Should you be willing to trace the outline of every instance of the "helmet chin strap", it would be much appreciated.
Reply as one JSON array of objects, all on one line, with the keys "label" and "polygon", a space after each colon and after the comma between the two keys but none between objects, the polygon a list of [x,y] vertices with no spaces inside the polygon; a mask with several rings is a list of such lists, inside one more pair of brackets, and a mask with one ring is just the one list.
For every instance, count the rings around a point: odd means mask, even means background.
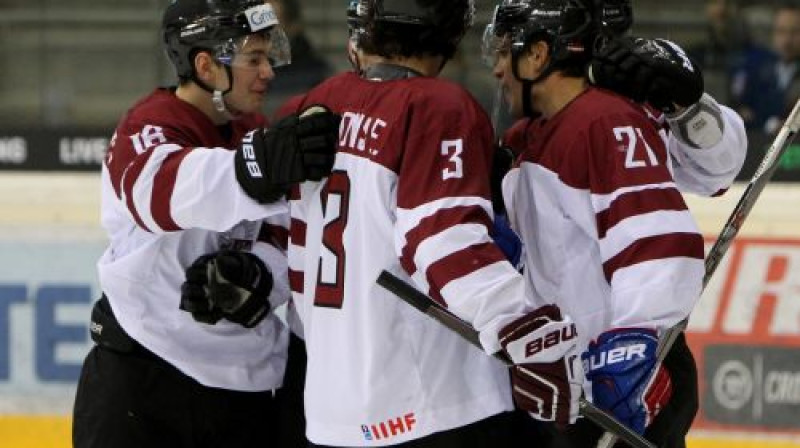
[{"label": "helmet chin strap", "polygon": [[541,115],[541,114],[533,109],[532,100],[532,90],[534,85],[541,82],[553,72],[555,68],[552,62],[552,59],[548,60],[547,64],[540,74],[533,79],[522,78],[519,74],[519,59],[518,55],[512,55],[512,68],[515,78],[522,83],[522,111],[524,116],[532,118],[535,118]]},{"label": "helmet chin strap", "polygon": [[218,89],[215,89],[209,86],[195,76],[193,76],[195,82],[204,90],[212,94],[212,103],[217,111],[232,119],[239,115],[238,111],[232,109],[225,101],[224,96],[232,90],[234,81],[234,80],[231,68],[227,65],[223,64],[225,70],[229,81],[229,85],[227,89],[223,91]]},{"label": "helmet chin strap", "polygon": [[239,113],[229,106],[225,101],[224,96],[233,89],[234,81],[232,70],[229,65],[223,65],[229,81],[229,87],[224,91],[216,89],[212,92],[212,102],[216,110],[231,119],[235,118]]}]

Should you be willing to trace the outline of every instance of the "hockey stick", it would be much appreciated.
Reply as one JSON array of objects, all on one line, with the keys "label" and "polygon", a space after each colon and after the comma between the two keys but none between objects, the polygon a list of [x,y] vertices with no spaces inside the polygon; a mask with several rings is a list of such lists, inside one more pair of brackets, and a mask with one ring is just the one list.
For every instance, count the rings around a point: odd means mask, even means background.
[{"label": "hockey stick", "polygon": [[[394,275],[384,269],[376,281],[379,285],[391,292],[404,301],[463,337],[468,342],[483,351],[479,340],[478,332],[467,323],[439,305],[427,296],[408,283]],[[655,448],[655,446],[637,433],[619,422],[611,415],[581,397],[579,404],[580,414],[594,422],[607,431],[616,435],[635,448]],[[498,352],[493,356],[508,366],[514,365],[510,358],[503,352]]]},{"label": "hockey stick", "polygon": [[[739,200],[705,259],[705,271],[702,288],[705,289],[719,264],[735,238],[758,198],[779,166],[779,161],[800,128],[800,101],[799,99],[787,118]],[[657,361],[662,362],[677,338],[686,328],[690,317],[686,317],[680,322],[666,330],[660,340],[656,353]],[[598,442],[597,448],[611,448],[616,441],[616,435],[606,432]]]}]

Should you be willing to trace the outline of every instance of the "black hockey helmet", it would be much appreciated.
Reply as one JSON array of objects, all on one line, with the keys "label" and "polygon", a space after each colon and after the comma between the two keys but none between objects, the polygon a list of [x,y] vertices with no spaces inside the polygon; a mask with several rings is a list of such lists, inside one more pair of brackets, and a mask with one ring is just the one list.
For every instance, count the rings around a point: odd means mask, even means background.
[{"label": "black hockey helmet", "polygon": [[418,48],[405,48],[399,52],[407,56],[416,52],[443,55],[448,60],[455,52],[459,42],[473,23],[475,11],[474,0],[357,0],[355,14],[348,13],[349,18],[348,23],[363,35],[359,38],[359,45],[369,48],[371,42],[379,41],[388,29],[402,30],[397,33],[402,37],[408,34],[413,40],[407,41],[416,44]]},{"label": "black hockey helmet", "polygon": [[492,22],[486,27],[483,40],[483,51],[484,59],[489,65],[493,66],[498,51],[506,47],[515,60],[532,43],[539,40],[547,42],[550,47],[550,55],[554,69],[573,60],[586,60],[591,54],[598,32],[598,27],[595,19],[595,7],[591,0],[504,0],[496,6]]},{"label": "black hockey helmet", "polygon": [[243,38],[253,34],[262,33],[270,40],[271,46],[269,57],[273,66],[288,64],[291,59],[288,39],[279,24],[272,6],[262,0],[172,0],[162,16],[162,31],[166,52],[180,79],[194,79],[194,56],[200,51],[209,51],[221,62],[229,66]]}]

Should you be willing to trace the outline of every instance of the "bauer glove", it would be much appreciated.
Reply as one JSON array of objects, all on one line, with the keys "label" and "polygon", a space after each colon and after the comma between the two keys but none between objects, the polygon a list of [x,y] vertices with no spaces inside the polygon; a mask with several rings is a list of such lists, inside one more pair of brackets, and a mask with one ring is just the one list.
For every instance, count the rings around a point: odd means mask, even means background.
[{"label": "bauer glove", "polygon": [[330,174],[334,161],[338,138],[340,117],[321,106],[312,106],[299,116],[294,114],[285,117],[266,130],[258,129],[250,131],[242,140],[242,144],[235,156],[235,170],[237,180],[247,195],[260,203],[274,202],[282,198],[292,185],[309,180],[318,181]]},{"label": "bauer glove", "polygon": [[512,377],[512,394],[517,407],[526,411],[537,420],[554,422],[563,425],[574,423],[578,416],[583,380],[583,375],[577,352],[577,333],[575,325],[569,316],[563,317],[558,307],[554,305],[546,305],[506,325],[499,333],[499,340],[503,350],[514,363],[511,371]]},{"label": "bauer glove", "polygon": [[656,359],[658,339],[654,331],[642,329],[621,329],[605,332],[595,341],[591,342],[587,351],[582,356],[587,379],[592,382],[593,402],[599,407],[612,413],[622,423],[641,434],[670,398],[672,393],[671,379],[669,374]]}]

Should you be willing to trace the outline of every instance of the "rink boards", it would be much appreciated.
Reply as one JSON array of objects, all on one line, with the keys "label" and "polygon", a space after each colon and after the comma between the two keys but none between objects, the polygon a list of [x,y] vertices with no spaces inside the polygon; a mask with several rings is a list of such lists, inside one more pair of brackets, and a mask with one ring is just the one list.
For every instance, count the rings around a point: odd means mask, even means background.
[{"label": "rink boards", "polygon": [[[95,174],[25,174],[1,173],[0,178],[0,253],[7,255],[0,258],[0,438],[4,447],[57,448],[70,446],[70,414],[75,382],[82,358],[90,346],[86,326],[90,305],[99,294],[94,265],[106,242],[99,228],[99,177]],[[800,264],[800,188],[776,184],[768,187],[721,265],[691,318],[689,340],[698,361],[702,395],[700,412],[690,440],[690,447],[751,447],[800,448]],[[715,199],[686,198],[710,246],[744,188],[740,184],[723,197]]]}]

